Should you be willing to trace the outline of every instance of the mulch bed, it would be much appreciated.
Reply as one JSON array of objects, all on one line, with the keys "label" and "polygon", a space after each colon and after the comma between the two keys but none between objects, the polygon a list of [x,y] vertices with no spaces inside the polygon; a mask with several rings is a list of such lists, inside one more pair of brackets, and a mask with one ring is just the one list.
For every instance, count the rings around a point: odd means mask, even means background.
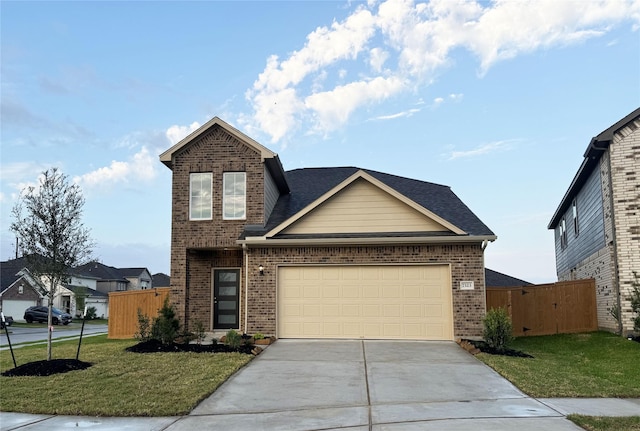
[{"label": "mulch bed", "polygon": [[2,373],[2,376],[14,377],[17,376],[47,376],[55,374],[65,373],[70,371],[86,369],[93,364],[75,359],[53,359],[48,361],[46,360],[38,361],[27,363],[6,371]]},{"label": "mulch bed", "polygon": [[253,354],[254,347],[250,345],[243,345],[235,349],[223,344],[180,344],[176,343],[168,344],[163,344],[157,340],[150,340],[148,341],[140,342],[126,349],[127,351],[137,353],[177,352],[211,353],[220,353],[237,352],[247,354]]},{"label": "mulch bed", "polygon": [[481,352],[493,355],[498,355],[515,357],[528,358],[533,358],[533,356],[523,352],[517,350],[511,349],[505,349],[499,351],[487,345],[487,343],[483,341],[471,340],[462,340],[466,343],[470,344]]}]

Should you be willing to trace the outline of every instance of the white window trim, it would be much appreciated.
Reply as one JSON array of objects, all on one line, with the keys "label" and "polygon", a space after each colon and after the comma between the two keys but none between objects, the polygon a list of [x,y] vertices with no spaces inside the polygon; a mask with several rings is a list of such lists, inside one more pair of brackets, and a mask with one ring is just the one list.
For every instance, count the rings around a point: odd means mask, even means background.
[{"label": "white window trim", "polygon": [[[246,220],[247,207],[246,202],[247,181],[246,176],[246,172],[236,171],[232,172],[223,172],[223,193],[222,212],[222,216],[223,220]],[[244,195],[242,196],[243,212],[242,216],[238,217],[227,217],[225,214],[225,210],[227,202],[227,196],[226,192],[227,178],[233,175],[235,180],[235,175],[242,174],[244,182]]]},{"label": "white window trim", "polygon": [[[213,220],[213,210],[212,206],[213,200],[213,174],[210,172],[194,172],[189,174],[189,221]],[[192,177],[195,175],[209,175],[210,187],[209,186],[210,194],[209,203],[210,207],[209,216],[207,217],[194,217],[193,212],[193,207],[192,196],[193,198],[192,189]]]}]

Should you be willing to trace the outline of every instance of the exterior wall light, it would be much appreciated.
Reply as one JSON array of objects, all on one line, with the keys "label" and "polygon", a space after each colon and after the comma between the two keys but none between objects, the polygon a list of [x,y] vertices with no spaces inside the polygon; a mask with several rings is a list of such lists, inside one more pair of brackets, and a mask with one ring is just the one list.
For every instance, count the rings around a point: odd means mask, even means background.
[{"label": "exterior wall light", "polygon": [[262,276],[264,276],[264,267],[263,265],[259,265],[258,270],[259,268],[259,274]]}]

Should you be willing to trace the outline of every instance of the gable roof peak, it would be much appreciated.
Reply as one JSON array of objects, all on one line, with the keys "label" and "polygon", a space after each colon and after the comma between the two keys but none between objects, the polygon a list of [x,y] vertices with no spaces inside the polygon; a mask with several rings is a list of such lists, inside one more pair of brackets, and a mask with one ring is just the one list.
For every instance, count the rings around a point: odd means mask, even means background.
[{"label": "gable roof peak", "polygon": [[228,133],[236,138],[252,147],[261,154],[262,159],[272,159],[278,157],[277,153],[273,152],[220,118],[215,116],[204,124],[171,147],[160,155],[160,161],[172,170],[172,155],[185,147],[197,138],[213,127],[218,126],[222,128]]}]

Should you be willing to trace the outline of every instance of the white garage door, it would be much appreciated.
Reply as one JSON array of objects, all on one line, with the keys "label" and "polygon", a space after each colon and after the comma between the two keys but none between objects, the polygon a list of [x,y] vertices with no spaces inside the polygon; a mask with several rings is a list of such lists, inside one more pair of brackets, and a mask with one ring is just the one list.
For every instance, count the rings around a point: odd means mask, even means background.
[{"label": "white garage door", "polygon": [[36,301],[14,300],[2,300],[2,311],[5,316],[12,316],[14,320],[23,320],[24,313],[27,308],[31,306],[37,305]]},{"label": "white garage door", "polygon": [[453,340],[453,327],[450,271],[447,265],[424,266],[410,265],[389,266],[309,266],[281,267],[278,271],[278,282],[277,337],[282,338],[347,338]]}]

